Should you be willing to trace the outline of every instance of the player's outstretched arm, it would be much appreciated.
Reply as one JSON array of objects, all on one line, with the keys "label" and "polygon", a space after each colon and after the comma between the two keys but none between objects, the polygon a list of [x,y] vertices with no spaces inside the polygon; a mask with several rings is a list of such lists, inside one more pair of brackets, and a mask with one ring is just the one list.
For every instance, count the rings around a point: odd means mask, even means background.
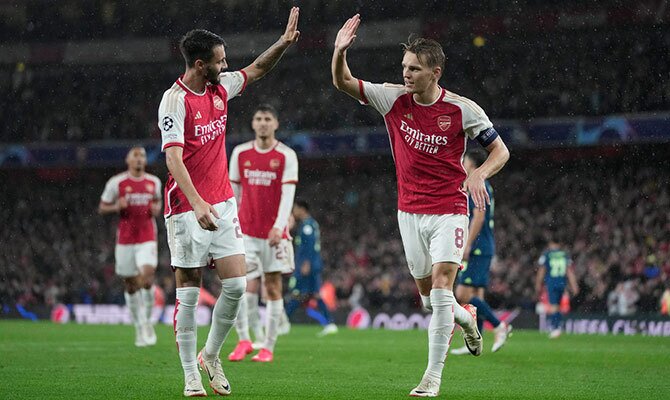
[{"label": "player's outstretched arm", "polygon": [[333,82],[334,86],[339,90],[346,93],[357,100],[362,100],[359,88],[358,79],[353,77],[346,61],[346,51],[353,43],[356,37],[356,32],[360,23],[360,15],[357,14],[345,22],[345,23],[338,33],[335,41],[331,67]]},{"label": "player's outstretched arm", "polygon": [[205,201],[199,194],[193,184],[189,174],[183,162],[183,148],[180,146],[172,146],[165,149],[167,168],[179,187],[186,197],[192,207],[199,225],[204,229],[214,231],[218,228],[215,219],[220,218],[214,207]]},{"label": "player's outstretched arm", "polygon": [[291,10],[285,32],[276,43],[275,43],[264,52],[251,64],[243,69],[247,77],[247,84],[252,83],[260,79],[271,70],[272,70],[281,58],[286,50],[294,43],[298,40],[300,33],[297,29],[299,16],[299,7],[293,7]]},{"label": "player's outstretched arm", "polygon": [[486,204],[490,204],[490,199],[485,186],[485,180],[491,177],[501,170],[510,157],[509,151],[500,137],[497,137],[493,142],[486,147],[489,154],[485,162],[471,174],[467,178],[464,183],[464,190],[469,191],[472,197],[476,208],[485,210]]}]

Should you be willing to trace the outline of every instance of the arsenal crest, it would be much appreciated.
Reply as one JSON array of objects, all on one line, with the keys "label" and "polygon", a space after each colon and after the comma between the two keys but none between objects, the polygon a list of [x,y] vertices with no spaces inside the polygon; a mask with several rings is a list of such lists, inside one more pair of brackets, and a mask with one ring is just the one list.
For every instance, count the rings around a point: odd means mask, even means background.
[{"label": "arsenal crest", "polygon": [[439,117],[438,117],[437,121],[439,129],[442,131],[447,131],[449,128],[451,124],[451,120],[450,116],[444,115]]},{"label": "arsenal crest", "polygon": [[223,100],[217,95],[216,94],[213,98],[214,107],[219,110],[224,110],[225,107],[224,104]]},{"label": "arsenal crest", "polygon": [[280,160],[278,159],[271,159],[270,162],[270,166],[272,169],[276,169],[279,168],[280,164]]},{"label": "arsenal crest", "polygon": [[154,190],[154,186],[151,184],[147,183],[145,186],[145,187],[148,192],[152,192]]}]

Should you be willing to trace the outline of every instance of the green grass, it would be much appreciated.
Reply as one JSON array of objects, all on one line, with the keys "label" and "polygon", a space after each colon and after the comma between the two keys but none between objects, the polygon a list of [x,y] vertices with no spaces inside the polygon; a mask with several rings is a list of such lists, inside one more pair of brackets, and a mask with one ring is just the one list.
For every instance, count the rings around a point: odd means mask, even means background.
[{"label": "green grass", "polygon": [[[444,373],[440,398],[489,399],[670,399],[670,338],[606,336],[564,336],[554,342],[534,331],[516,331],[506,346],[499,353],[489,353],[492,337],[487,334],[484,354],[478,358],[470,356],[449,356]],[[183,387],[182,372],[170,326],[157,326],[159,342],[155,347],[138,349],[133,346],[133,331],[129,326],[81,325],[1,321],[0,326],[0,399],[57,398],[115,399],[120,398],[180,398]],[[337,335],[321,339],[314,337],[319,328],[311,326],[294,326],[290,335],[279,338],[273,364],[256,364],[248,360],[238,363],[224,362],[224,369],[231,383],[234,399],[287,399],[310,398],[337,399],[406,399],[409,391],[419,380],[425,366],[427,339],[425,331],[396,332],[375,330],[353,331],[344,329]],[[224,356],[231,351],[236,339],[233,333],[221,352]],[[198,331],[198,343],[204,344],[207,328]],[[461,338],[459,333],[453,342],[460,347]]]}]

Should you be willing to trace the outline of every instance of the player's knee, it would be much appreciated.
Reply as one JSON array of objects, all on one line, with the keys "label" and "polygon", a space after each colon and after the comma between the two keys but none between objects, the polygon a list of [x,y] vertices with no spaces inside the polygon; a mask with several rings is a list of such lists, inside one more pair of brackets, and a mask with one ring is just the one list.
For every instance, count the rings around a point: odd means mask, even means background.
[{"label": "player's knee", "polygon": [[270,273],[265,275],[265,280],[264,285],[268,295],[272,299],[277,299],[281,296],[282,288],[281,274],[277,273]]},{"label": "player's knee", "polygon": [[227,298],[240,300],[246,290],[246,283],[247,285],[246,277],[242,276],[238,277],[223,279],[221,280],[222,284],[222,295],[225,295]]},{"label": "player's knee", "polygon": [[281,291],[280,287],[276,286],[272,286],[270,287],[266,287],[267,291],[268,298],[272,300],[276,300],[280,298],[281,296]]},{"label": "player's knee", "polygon": [[175,270],[175,275],[177,287],[200,287],[202,279],[202,273],[201,268],[180,268],[178,266]]},{"label": "player's knee", "polygon": [[145,270],[142,276],[142,285],[145,289],[149,289],[153,284],[155,278],[155,274],[153,269],[145,269]]},{"label": "player's knee", "polygon": [[153,286],[154,280],[153,274],[152,276],[148,277],[145,276],[142,280],[141,284],[142,288],[149,290]]},{"label": "player's knee", "polygon": [[129,278],[124,278],[124,288],[127,293],[132,294],[139,290],[139,286],[140,286],[136,281],[136,277],[133,277]]},{"label": "player's knee", "polygon": [[433,278],[432,289],[442,289],[453,290],[453,279],[449,279],[449,277],[445,275],[440,275],[438,276]]}]

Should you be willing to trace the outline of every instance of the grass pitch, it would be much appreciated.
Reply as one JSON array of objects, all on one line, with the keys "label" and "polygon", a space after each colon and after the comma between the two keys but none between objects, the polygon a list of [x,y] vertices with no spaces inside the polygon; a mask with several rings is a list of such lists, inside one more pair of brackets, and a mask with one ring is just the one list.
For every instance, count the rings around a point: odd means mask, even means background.
[{"label": "grass pitch", "polygon": [[[485,335],[485,351],[481,357],[448,356],[439,398],[486,399],[670,399],[670,339],[650,337],[594,336],[564,336],[552,342],[543,334],[531,331],[515,331],[514,335],[500,352],[491,354],[492,334]],[[137,398],[148,399],[182,398],[183,378],[171,326],[157,325],[158,345],[148,348],[134,348],[134,334],[131,326],[83,325],[0,321],[0,399],[42,398],[47,399],[100,399]],[[319,329],[314,326],[293,326],[291,334],[279,338],[273,364],[253,364],[249,358],[239,363],[222,362],[235,399],[406,399],[409,392],[420,380],[426,361],[427,338],[425,330],[397,332],[377,330],[354,331],[343,329],[336,335],[320,339],[315,336]],[[232,349],[236,340],[234,332],[222,349],[222,360]],[[198,331],[199,350],[206,338],[207,327]],[[453,345],[462,346],[461,335],[457,332]]]}]

